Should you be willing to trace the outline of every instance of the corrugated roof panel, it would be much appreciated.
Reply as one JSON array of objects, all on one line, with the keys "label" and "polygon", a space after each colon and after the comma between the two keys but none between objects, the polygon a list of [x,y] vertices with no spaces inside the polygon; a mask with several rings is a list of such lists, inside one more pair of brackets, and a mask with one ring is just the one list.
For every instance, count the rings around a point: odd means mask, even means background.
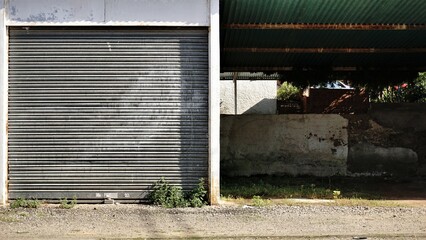
[{"label": "corrugated roof panel", "polygon": [[366,24],[422,24],[426,23],[426,1],[422,0],[322,0],[266,0],[262,1],[256,0],[222,0],[221,3],[222,24],[237,23],[341,23]]},{"label": "corrugated roof panel", "polygon": [[[376,54],[338,54],[274,53],[222,52],[222,67],[229,70],[235,67],[255,68],[264,67],[320,66],[324,67],[339,66],[389,66],[426,67],[426,53],[401,53],[405,49],[426,48],[426,30],[321,30],[307,29],[303,30],[265,29],[232,29],[221,27],[221,48],[228,48],[379,48],[397,48],[400,53]],[[290,24],[295,23],[310,24],[385,24],[426,25],[426,0],[269,0],[221,0],[221,26],[228,24]]]}]

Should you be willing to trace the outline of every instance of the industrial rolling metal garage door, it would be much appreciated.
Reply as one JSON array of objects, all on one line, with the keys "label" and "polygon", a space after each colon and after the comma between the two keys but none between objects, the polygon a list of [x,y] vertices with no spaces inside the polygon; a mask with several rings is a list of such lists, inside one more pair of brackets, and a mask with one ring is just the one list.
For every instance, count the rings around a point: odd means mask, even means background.
[{"label": "industrial rolling metal garage door", "polygon": [[208,163],[208,42],[206,29],[174,30],[169,29],[111,28],[31,28],[11,28],[9,34],[9,121],[8,126],[9,198],[14,199],[19,197],[45,199],[55,199],[76,197],[81,200],[100,201],[109,198],[131,201],[145,199],[151,185],[162,177],[186,189],[194,187],[202,177],[207,177]]}]

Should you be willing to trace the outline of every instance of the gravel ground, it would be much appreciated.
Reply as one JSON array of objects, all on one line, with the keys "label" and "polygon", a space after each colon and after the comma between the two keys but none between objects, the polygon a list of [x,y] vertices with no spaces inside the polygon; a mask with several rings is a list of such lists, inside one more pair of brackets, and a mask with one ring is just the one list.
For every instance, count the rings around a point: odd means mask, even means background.
[{"label": "gravel ground", "polygon": [[0,239],[107,239],[184,238],[239,239],[361,239],[366,236],[370,239],[426,239],[426,207],[391,207],[345,207],[313,205],[305,206],[278,206],[262,207],[220,206],[206,207],[199,209],[171,209],[142,205],[78,205],[72,209],[61,209],[56,205],[52,204],[43,206],[37,209],[20,209],[0,208]]}]

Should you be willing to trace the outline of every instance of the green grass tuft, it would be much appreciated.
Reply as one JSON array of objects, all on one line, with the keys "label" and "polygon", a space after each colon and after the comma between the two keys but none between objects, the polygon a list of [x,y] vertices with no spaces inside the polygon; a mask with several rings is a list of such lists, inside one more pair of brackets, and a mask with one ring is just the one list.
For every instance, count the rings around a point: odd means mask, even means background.
[{"label": "green grass tuft", "polygon": [[21,208],[19,207],[26,208],[38,208],[41,204],[41,202],[39,200],[35,199],[31,199],[17,198],[15,201],[11,202],[10,207],[13,208]]},{"label": "green grass tuft", "polygon": [[72,200],[68,200],[67,198],[61,199],[60,200],[60,206],[58,207],[65,209],[70,209],[76,206],[77,204],[77,198],[75,197],[74,196]]}]

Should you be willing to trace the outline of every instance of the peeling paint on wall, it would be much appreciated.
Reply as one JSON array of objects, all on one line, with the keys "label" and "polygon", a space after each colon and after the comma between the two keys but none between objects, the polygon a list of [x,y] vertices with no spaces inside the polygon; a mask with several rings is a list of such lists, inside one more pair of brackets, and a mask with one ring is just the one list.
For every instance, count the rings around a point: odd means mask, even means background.
[{"label": "peeling paint on wall", "polygon": [[103,12],[104,4],[103,0],[86,1],[82,0],[76,0],[72,1],[68,0],[45,0],[41,1],[21,0],[10,0],[8,11],[9,11],[9,19],[14,21],[31,22],[59,22],[82,21],[103,21]]},{"label": "peeling paint on wall", "polygon": [[171,26],[209,26],[209,0],[183,0],[179,1],[169,0],[164,0],[160,1],[154,0],[54,0],[10,0],[8,7],[9,24],[15,25],[24,24],[72,24],[70,23],[88,25],[92,24],[125,25],[140,25],[160,26],[164,25]]}]

